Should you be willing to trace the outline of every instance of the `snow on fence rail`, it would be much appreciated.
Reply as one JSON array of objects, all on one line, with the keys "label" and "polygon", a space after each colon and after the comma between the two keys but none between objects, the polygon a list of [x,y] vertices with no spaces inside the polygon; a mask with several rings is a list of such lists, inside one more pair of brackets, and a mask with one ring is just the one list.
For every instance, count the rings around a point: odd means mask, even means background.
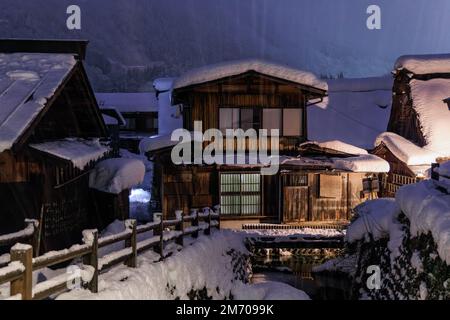
[{"label": "snow on fence rail", "polygon": [[[176,220],[162,220],[138,226],[136,220],[125,220],[126,231],[99,239],[97,230],[87,230],[83,232],[83,244],[77,244],[68,249],[50,252],[38,257],[33,258],[33,249],[32,245],[17,244],[11,248],[9,265],[0,269],[0,285],[10,283],[10,299],[35,300],[42,300],[68,289],[73,282],[77,281],[94,293],[98,292],[98,278],[99,274],[119,264],[123,263],[132,268],[137,268],[137,255],[152,249],[161,255],[161,260],[165,259],[164,247],[166,243],[174,240],[177,244],[183,246],[185,236],[198,237],[201,230],[206,235],[210,235],[212,227],[220,229],[220,214],[205,208],[202,214],[197,211],[188,216],[179,215]],[[68,272],[32,286],[32,272],[38,270],[71,261],[82,258],[83,263],[77,267],[77,273]],[[122,242],[125,241],[125,248],[107,254],[102,257],[98,255],[99,249]],[[153,230],[153,237],[137,242],[138,235]]]},{"label": "snow on fence rail", "polygon": [[[37,231],[39,227],[39,222],[36,220],[27,219],[25,222],[26,226],[23,230],[13,233],[4,235],[0,235],[0,247],[7,247],[7,248],[11,247],[15,244],[21,242],[25,242],[31,245],[35,248],[37,248]],[[2,258],[4,256],[0,256],[0,268],[4,267],[4,266],[8,265],[8,261]]]}]

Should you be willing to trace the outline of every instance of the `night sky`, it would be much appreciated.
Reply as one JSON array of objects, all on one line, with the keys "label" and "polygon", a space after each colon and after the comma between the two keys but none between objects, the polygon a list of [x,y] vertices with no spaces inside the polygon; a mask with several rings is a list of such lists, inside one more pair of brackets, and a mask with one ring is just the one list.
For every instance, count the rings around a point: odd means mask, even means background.
[{"label": "night sky", "polygon": [[[176,76],[188,68],[226,60],[253,57],[264,58],[314,72],[319,75],[335,75],[342,73],[347,77],[357,77],[381,75],[389,73],[397,57],[406,54],[450,52],[450,0],[385,0],[381,1],[351,0],[332,1],[328,0],[140,0],[1,0],[0,5],[0,37],[65,38],[86,38],[91,41],[87,63],[89,72],[96,88],[107,90],[143,90],[149,83],[148,79],[163,76]],[[82,10],[82,31],[68,31],[65,25],[66,7],[71,4],[79,4]],[[382,30],[369,30],[366,26],[367,15],[366,10],[370,4],[380,5]]]}]

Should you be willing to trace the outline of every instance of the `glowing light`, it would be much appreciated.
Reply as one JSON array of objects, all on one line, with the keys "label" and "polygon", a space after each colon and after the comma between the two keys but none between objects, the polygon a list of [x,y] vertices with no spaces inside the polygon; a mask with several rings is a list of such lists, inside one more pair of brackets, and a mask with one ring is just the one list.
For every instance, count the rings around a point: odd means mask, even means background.
[{"label": "glowing light", "polygon": [[147,203],[149,203],[151,198],[151,196],[150,192],[143,189],[132,189],[129,198],[130,202]]}]

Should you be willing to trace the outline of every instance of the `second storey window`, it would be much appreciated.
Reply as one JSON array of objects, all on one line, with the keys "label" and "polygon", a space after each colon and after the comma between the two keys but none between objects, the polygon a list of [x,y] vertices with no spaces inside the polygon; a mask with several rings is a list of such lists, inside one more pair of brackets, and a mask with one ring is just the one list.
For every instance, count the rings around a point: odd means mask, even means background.
[{"label": "second storey window", "polygon": [[220,129],[224,134],[226,131],[226,129],[242,129],[245,131],[249,129],[254,129],[258,130],[260,127],[260,113],[258,109],[250,108],[219,108],[219,123]]},{"label": "second storey window", "polygon": [[304,121],[303,116],[303,109],[291,107],[293,108],[219,108],[219,123],[220,129],[224,134],[227,129],[236,129],[240,128],[244,130],[253,129],[264,129],[271,130],[278,129],[281,136],[288,137],[299,137],[304,135],[303,125]]}]

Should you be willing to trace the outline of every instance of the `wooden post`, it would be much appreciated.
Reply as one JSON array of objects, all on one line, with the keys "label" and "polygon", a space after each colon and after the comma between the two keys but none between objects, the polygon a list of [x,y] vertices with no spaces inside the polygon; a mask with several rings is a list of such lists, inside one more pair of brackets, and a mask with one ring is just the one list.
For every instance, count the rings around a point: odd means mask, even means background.
[{"label": "wooden post", "polygon": [[21,278],[11,282],[10,287],[10,295],[13,296],[21,294],[23,300],[32,300],[32,270],[33,248],[29,245],[18,244],[11,248],[10,255],[11,261],[18,261],[24,265],[25,269]]},{"label": "wooden post", "polygon": [[130,239],[131,240],[127,240],[127,247],[131,247],[132,251],[131,257],[130,258],[127,262],[127,266],[132,268],[136,268],[137,266],[137,221],[133,219],[130,219],[125,221],[125,223],[126,227],[132,231],[132,233]]},{"label": "wooden post", "polygon": [[211,209],[209,208],[205,208],[207,209],[203,209],[208,211],[208,216],[207,220],[208,226],[204,231],[205,236],[206,235],[210,235],[211,233],[211,220],[212,222],[211,215]]},{"label": "wooden post", "polygon": [[176,238],[176,244],[183,246],[184,246],[184,216],[182,212],[181,213],[181,218],[180,222],[176,225],[176,231],[180,231],[181,232],[180,236]]},{"label": "wooden post", "polygon": [[88,287],[91,292],[94,293],[98,293],[98,277],[99,273],[98,266],[98,231],[96,230],[91,230],[92,234],[91,253],[87,258],[85,262],[85,264],[90,265],[94,268],[94,273]]},{"label": "wooden post", "polygon": [[30,241],[30,244],[33,248],[33,257],[35,257],[39,256],[39,236],[40,238],[39,229],[39,222],[38,220],[26,219],[25,221],[28,227],[31,225],[33,228],[33,235]]},{"label": "wooden post", "polygon": [[220,205],[216,205],[214,208],[215,210],[215,214],[217,214],[218,215],[217,222],[218,223],[216,228],[219,230],[221,229],[221,220],[220,209]]},{"label": "wooden post", "polygon": [[[190,225],[198,227],[199,225],[199,212],[196,208],[195,210],[194,208],[195,212],[194,220],[192,220],[192,224]],[[198,228],[197,231],[195,231],[192,235],[193,238],[198,238],[199,235]]]},{"label": "wooden post", "polygon": [[162,216],[161,215],[160,228],[159,226],[160,232],[160,238],[158,251],[159,251],[161,258],[161,260],[164,260],[164,221]]}]

